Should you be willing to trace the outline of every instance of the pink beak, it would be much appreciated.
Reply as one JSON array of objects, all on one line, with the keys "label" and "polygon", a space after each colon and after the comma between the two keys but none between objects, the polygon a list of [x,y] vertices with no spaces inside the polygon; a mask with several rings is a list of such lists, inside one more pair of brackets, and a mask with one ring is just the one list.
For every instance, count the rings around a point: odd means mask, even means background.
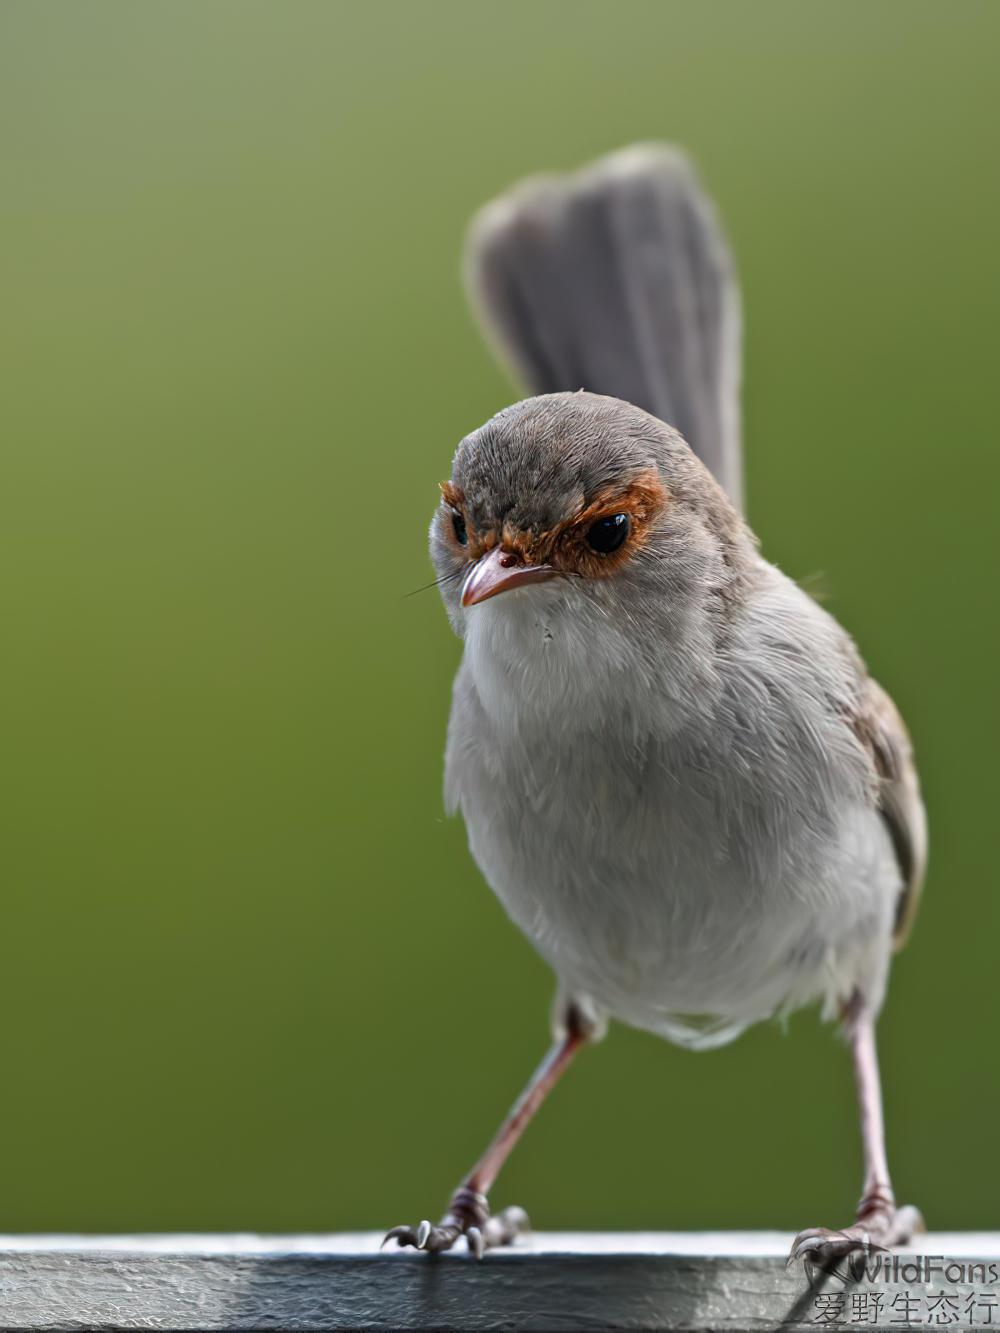
[{"label": "pink beak", "polygon": [[528,565],[517,553],[494,547],[471,567],[463,583],[461,602],[463,607],[473,606],[507,590],[528,584],[545,581],[558,576],[559,571],[549,565]]}]

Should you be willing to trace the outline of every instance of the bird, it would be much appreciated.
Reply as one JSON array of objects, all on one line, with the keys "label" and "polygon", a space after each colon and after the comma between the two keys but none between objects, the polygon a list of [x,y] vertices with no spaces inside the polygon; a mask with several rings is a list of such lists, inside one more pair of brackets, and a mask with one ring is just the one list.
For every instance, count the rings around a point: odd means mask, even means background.
[{"label": "bird", "polygon": [[440,1221],[393,1227],[383,1241],[437,1253],[463,1241],[474,1255],[514,1240],[529,1224],[524,1209],[489,1210],[492,1183],[531,1118],[574,1058],[615,1020],[697,1051],[718,1047],[754,1024],[815,1003],[845,1034],[854,1067],[864,1164],[861,1198],[851,1224],[803,1229],[793,1240],[789,1259],[826,1266],[871,1247],[906,1244],[924,1224],[917,1208],[897,1205],[887,1162],[875,1030],[894,952],[907,937],[920,896],[927,854],[927,821],[908,732],[889,695],[869,674],[851,637],[824,607],[765,558],[744,514],[740,408],[741,306],[734,264],[714,208],[686,154],[670,144],[642,142],[569,173],[529,177],[484,207],[470,225],[464,261],[465,284],[487,340],[531,395],[503,409],[460,442],[431,522],[430,549],[446,613],[463,646],[447,728],[445,804],[464,818],[472,857],[507,912],[556,975],[552,1046],[481,1158],[461,1181]]}]

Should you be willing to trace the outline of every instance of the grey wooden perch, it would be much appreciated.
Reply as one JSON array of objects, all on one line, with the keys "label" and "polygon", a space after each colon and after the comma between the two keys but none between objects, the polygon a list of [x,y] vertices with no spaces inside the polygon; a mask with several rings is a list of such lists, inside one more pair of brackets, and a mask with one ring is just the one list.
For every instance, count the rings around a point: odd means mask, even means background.
[{"label": "grey wooden perch", "polygon": [[902,1328],[944,1324],[1000,1328],[1000,1233],[939,1233],[920,1237],[919,1259],[911,1251],[866,1277],[805,1274],[800,1265],[785,1269],[788,1234],[704,1233],[537,1234],[511,1250],[489,1252],[482,1264],[459,1252],[433,1257],[409,1251],[378,1253],[379,1236],[372,1234],[267,1237],[248,1235],[84,1236],[0,1237],[0,1326],[4,1329],[222,1329],[450,1328],[719,1330],[834,1327]]}]

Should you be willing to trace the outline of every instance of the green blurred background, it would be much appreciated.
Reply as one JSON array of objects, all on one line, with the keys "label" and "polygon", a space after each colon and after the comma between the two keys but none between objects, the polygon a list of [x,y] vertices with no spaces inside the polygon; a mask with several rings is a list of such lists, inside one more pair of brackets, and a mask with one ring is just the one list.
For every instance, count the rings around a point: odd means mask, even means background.
[{"label": "green blurred background", "polygon": [[[995,775],[998,214],[999,6],[989,3],[267,3],[6,3],[0,10],[0,152],[3,220],[0,580],[2,655],[0,1229],[374,1228],[435,1214],[546,1046],[550,977],[483,885],[439,796],[443,735],[457,650],[434,592],[403,597],[430,578],[424,532],[456,440],[515,395],[474,332],[456,277],[463,226],[475,206],[524,172],[572,165],[636,138],[671,138],[689,147],[719,205],[740,262],[747,314],[746,428],[751,516],[772,559],[821,586],[913,724],[933,823],[932,876],[912,944],[899,959],[882,1027],[891,1152],[899,1191],[940,1228],[996,1226],[993,1138],[997,1121]],[[692,1055],[620,1028],[566,1079],[501,1178],[494,1202],[524,1202],[542,1227],[784,1227],[847,1221],[861,1179],[851,1080],[843,1045],[804,1014],[714,1054]]]}]

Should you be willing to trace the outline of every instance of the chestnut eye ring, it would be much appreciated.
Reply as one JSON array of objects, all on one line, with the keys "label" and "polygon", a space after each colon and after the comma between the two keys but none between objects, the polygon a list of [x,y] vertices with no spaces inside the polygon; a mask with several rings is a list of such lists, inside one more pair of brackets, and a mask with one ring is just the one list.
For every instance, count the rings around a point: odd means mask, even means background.
[{"label": "chestnut eye ring", "polygon": [[586,539],[591,548],[601,554],[610,554],[621,546],[629,535],[630,527],[630,519],[628,513],[618,513],[598,519],[591,525],[586,534]]}]

